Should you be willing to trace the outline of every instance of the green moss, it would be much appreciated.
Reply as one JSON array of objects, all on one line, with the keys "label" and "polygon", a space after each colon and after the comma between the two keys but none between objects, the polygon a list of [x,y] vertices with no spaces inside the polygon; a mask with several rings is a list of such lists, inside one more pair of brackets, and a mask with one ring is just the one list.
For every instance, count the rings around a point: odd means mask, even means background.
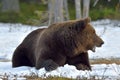
[{"label": "green moss", "polygon": [[89,14],[92,19],[92,20],[103,19],[107,18],[112,19],[120,19],[120,15],[119,12],[115,11],[115,9],[109,8],[105,8],[103,9],[98,9],[100,10],[96,9],[92,9],[90,12],[90,14]]},{"label": "green moss", "polygon": [[[44,12],[46,10],[47,6],[48,5],[40,4],[36,4],[28,3],[30,4],[26,3],[22,3],[24,2],[20,3],[20,12],[14,13],[16,12],[0,12],[0,22],[5,22],[16,23],[31,24],[34,19],[37,20],[41,19],[39,18],[41,17],[36,14],[36,11],[39,11]],[[34,25],[33,23],[32,25]]]},{"label": "green moss", "polygon": [[74,2],[72,2],[68,0],[69,4],[68,3],[68,7],[70,18],[71,20],[76,18],[75,14],[76,16],[76,14]]},{"label": "green moss", "polygon": [[[0,12],[0,22],[4,22],[8,23],[6,22],[15,23],[20,23],[34,25],[39,25],[44,22],[48,20],[47,5],[48,4],[44,4],[40,3],[42,4],[30,3],[20,2],[20,12],[17,13],[13,12],[3,12],[5,13]],[[105,2],[103,1],[104,2],[100,1],[94,8],[93,5],[94,1],[91,1],[90,10],[90,14],[89,14],[93,21],[94,20],[107,18],[114,19],[120,19],[120,11],[118,11],[120,7],[120,5],[117,4],[117,1],[112,0],[115,2],[111,2],[108,4],[109,3],[105,1]],[[76,14],[74,1],[70,0],[68,0],[68,4],[70,19],[76,19],[76,15],[75,17]],[[113,5],[109,5],[111,4],[113,3]],[[0,3],[0,7],[1,9],[1,5]],[[105,4],[106,3],[106,6]]]}]

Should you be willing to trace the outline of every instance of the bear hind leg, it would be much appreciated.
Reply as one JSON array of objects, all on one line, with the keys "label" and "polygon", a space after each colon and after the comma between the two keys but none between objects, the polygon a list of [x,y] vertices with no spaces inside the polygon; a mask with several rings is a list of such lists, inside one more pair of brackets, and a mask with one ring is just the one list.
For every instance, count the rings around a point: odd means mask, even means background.
[{"label": "bear hind leg", "polygon": [[[19,51],[15,52],[13,55],[12,62],[12,67],[27,66],[31,66],[32,68],[32,66],[29,60],[25,55],[25,53],[21,51],[22,52],[17,52]],[[23,54],[24,54],[24,55],[23,56]]]}]

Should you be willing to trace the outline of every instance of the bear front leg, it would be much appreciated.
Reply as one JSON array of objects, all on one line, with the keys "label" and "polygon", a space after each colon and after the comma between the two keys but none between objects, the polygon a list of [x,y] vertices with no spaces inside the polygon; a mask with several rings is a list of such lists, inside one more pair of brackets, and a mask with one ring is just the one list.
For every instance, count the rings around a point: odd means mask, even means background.
[{"label": "bear front leg", "polygon": [[58,66],[60,66],[51,59],[47,59],[49,60],[46,60],[42,62],[37,65],[36,64],[36,69],[40,69],[40,68],[44,67],[46,71],[51,71],[57,69]]},{"label": "bear front leg", "polygon": [[87,52],[85,53],[80,53],[80,55],[70,58],[67,58],[67,62],[65,62],[71,65],[75,65],[78,70],[91,70],[91,67],[89,62],[88,53]]},{"label": "bear front leg", "polygon": [[77,64],[75,65],[78,70],[90,70],[92,69],[88,66],[84,64]]},{"label": "bear front leg", "polygon": [[78,56],[79,62],[80,63],[75,64],[76,68],[79,70],[91,70],[91,68],[89,60],[88,53],[86,52],[87,53],[82,53]]}]

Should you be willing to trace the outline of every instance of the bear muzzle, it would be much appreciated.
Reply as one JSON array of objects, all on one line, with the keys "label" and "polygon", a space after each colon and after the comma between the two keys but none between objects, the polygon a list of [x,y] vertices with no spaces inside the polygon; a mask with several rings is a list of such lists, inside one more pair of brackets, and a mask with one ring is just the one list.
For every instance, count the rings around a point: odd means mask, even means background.
[{"label": "bear muzzle", "polygon": [[95,46],[91,49],[94,53],[96,49],[96,47],[101,47],[104,43],[104,41],[101,42],[101,43]]},{"label": "bear muzzle", "polygon": [[97,45],[95,46],[97,47],[101,47],[104,43],[104,41],[102,41]]}]

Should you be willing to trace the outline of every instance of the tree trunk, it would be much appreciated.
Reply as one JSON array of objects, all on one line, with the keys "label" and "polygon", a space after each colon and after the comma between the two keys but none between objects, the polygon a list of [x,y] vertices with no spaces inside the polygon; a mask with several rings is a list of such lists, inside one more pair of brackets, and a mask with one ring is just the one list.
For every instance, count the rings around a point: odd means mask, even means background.
[{"label": "tree trunk", "polygon": [[64,7],[64,11],[65,15],[64,13],[65,22],[67,20],[69,20],[69,15],[68,6],[68,2],[67,1],[69,0],[64,0],[63,3]]},{"label": "tree trunk", "polygon": [[90,0],[83,0],[83,18],[85,18],[89,16],[89,10]]},{"label": "tree trunk", "polygon": [[57,22],[63,22],[63,0],[55,0],[54,15],[54,20],[55,24]]},{"label": "tree trunk", "polygon": [[19,10],[19,0],[2,0],[2,12],[6,12],[10,11],[19,12],[20,8]]},{"label": "tree trunk", "polygon": [[63,10],[63,0],[48,0],[48,6],[49,20],[48,25],[49,25],[53,23],[59,22],[63,22],[64,21]]},{"label": "tree trunk", "polygon": [[53,19],[54,15],[53,17],[54,11],[53,13],[54,9],[54,0],[48,0],[48,11],[49,19],[48,24],[49,26],[52,22],[53,24]]},{"label": "tree trunk", "polygon": [[80,19],[81,17],[81,0],[75,0],[75,4],[76,12],[76,19]]}]

